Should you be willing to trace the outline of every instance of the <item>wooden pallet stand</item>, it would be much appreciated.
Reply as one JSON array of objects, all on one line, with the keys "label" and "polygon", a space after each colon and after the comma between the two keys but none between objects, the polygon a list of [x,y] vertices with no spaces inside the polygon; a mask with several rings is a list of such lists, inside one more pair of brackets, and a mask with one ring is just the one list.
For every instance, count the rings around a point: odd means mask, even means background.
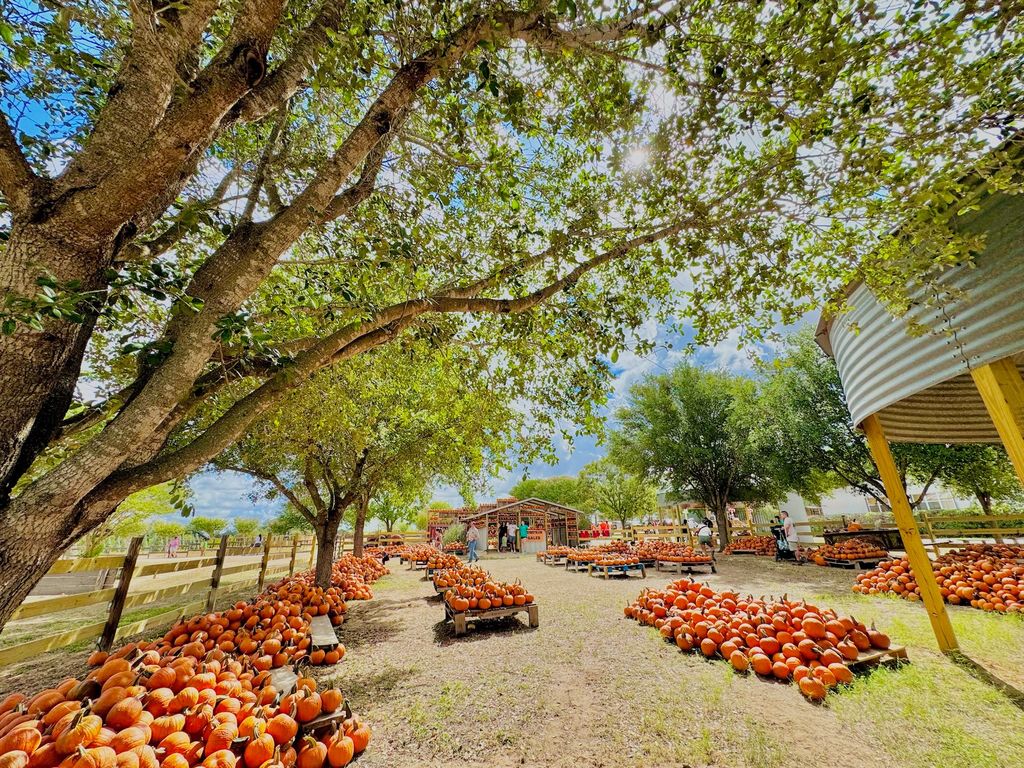
[{"label": "wooden pallet stand", "polygon": [[270,677],[271,684],[280,696],[284,696],[294,691],[298,679],[298,675],[292,666],[288,665],[271,670]]},{"label": "wooden pallet stand", "polygon": [[589,575],[603,575],[606,580],[612,575],[621,575],[629,578],[633,572],[638,572],[641,578],[646,578],[646,566],[642,563],[634,563],[636,564],[618,565],[600,565],[592,564],[588,571]]},{"label": "wooden pallet stand", "polygon": [[895,666],[904,663],[909,663],[909,658],[905,646],[893,646],[887,649],[873,649],[861,652],[856,659],[846,663],[852,670],[857,671],[880,665]]},{"label": "wooden pallet stand", "polygon": [[551,566],[561,566],[565,564],[566,560],[565,556],[553,556],[545,555],[543,559],[544,564]]},{"label": "wooden pallet stand", "polygon": [[585,571],[589,572],[591,563],[587,562],[565,559],[565,569],[568,571]]},{"label": "wooden pallet stand", "polygon": [[320,715],[319,717],[299,725],[298,738],[307,735],[311,735],[332,728],[336,723],[340,727],[341,723],[345,720],[352,717],[352,713],[349,702],[345,699],[337,711],[332,713]]},{"label": "wooden pallet stand", "polygon": [[427,560],[409,560],[409,570],[422,570],[426,569],[427,564]]},{"label": "wooden pallet stand", "polygon": [[310,628],[311,646],[314,648],[321,648],[330,649],[335,647],[339,642],[333,626],[329,618],[325,615],[322,615],[313,617],[310,623]]},{"label": "wooden pallet stand", "polygon": [[676,574],[717,573],[716,565],[714,561],[699,563],[690,563],[674,561],[657,560],[655,566],[655,570],[661,572],[678,573]]},{"label": "wooden pallet stand", "polygon": [[485,611],[469,611],[458,613],[454,612],[447,603],[444,604],[446,621],[453,621],[456,637],[468,633],[468,626],[477,622],[501,618],[524,612],[528,613],[528,623],[531,628],[539,627],[539,613],[538,606],[535,602],[528,605],[504,607]]},{"label": "wooden pallet stand", "polygon": [[839,560],[828,558],[824,558],[826,563],[829,567],[851,569],[869,570],[877,567],[883,558],[878,558],[854,560]]},{"label": "wooden pallet stand", "polygon": [[757,555],[758,553],[756,550],[734,549],[728,554],[737,555]]}]

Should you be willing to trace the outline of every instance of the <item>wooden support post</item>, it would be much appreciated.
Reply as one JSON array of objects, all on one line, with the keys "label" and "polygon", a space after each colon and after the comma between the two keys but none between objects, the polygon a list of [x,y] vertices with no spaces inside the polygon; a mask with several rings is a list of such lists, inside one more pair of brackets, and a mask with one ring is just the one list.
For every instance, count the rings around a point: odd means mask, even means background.
[{"label": "wooden support post", "polygon": [[268,566],[272,537],[269,533],[264,540],[263,553],[258,579],[257,592],[262,592],[268,567]]},{"label": "wooden support post", "polygon": [[206,611],[208,613],[215,611],[217,593],[219,588],[225,561],[228,543],[228,536],[224,534],[221,538],[215,561],[213,573],[210,584],[210,590],[207,600]]},{"label": "wooden support post", "polygon": [[865,419],[862,426],[866,435],[869,448],[882,480],[906,551],[920,591],[923,603],[928,613],[940,650],[947,652],[958,650],[958,644],[929,559],[922,540],[887,440],[877,415],[873,414]]},{"label": "wooden support post", "polygon": [[109,651],[115,638],[116,631],[120,621],[128,591],[143,539],[140,535],[132,539],[122,565],[119,580],[108,610],[107,619],[97,646],[101,651]]},{"label": "wooden support post", "polygon": [[1019,371],[1011,358],[1004,358],[995,362],[978,368],[972,371],[972,377],[1020,480],[1024,485],[1024,382]]},{"label": "wooden support post", "polygon": [[296,567],[299,537],[296,533],[293,537],[289,568],[289,574],[294,575]]},{"label": "wooden support post", "polygon": [[940,556],[940,551],[938,546],[936,543],[934,530],[929,517],[926,511],[922,510],[921,515],[923,521],[927,529],[931,543],[931,548],[933,553],[936,558]]},{"label": "wooden support post", "polygon": [[315,562],[315,557],[316,553],[317,541],[315,534],[312,540],[307,570],[313,569]]}]

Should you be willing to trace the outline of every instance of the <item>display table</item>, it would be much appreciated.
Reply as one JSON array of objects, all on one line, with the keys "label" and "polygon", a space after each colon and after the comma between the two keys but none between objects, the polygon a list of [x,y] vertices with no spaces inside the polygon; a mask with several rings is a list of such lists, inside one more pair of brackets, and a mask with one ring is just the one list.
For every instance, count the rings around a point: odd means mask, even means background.
[{"label": "display table", "polygon": [[880,546],[888,551],[895,550],[904,551],[904,546],[898,528],[885,528],[883,529],[865,529],[857,531],[827,531],[822,533],[825,543],[831,545],[851,538],[862,537],[871,538],[877,540]]}]

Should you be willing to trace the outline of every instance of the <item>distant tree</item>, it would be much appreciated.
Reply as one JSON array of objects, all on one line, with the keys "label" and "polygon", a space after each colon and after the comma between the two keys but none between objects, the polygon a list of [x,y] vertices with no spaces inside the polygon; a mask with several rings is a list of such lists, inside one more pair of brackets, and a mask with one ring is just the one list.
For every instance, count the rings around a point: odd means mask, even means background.
[{"label": "distant tree", "polygon": [[148,526],[150,533],[158,539],[169,539],[175,536],[182,536],[187,532],[187,528],[183,523],[165,520],[155,520]]},{"label": "distant tree", "polygon": [[190,519],[188,526],[188,530],[193,533],[199,535],[211,540],[220,537],[228,527],[228,521],[224,519],[220,518],[198,516]]},{"label": "distant tree", "polygon": [[667,373],[648,377],[631,388],[626,405],[617,412],[618,428],[611,436],[610,458],[619,467],[645,477],[660,486],[669,486],[677,496],[699,499],[717,518],[722,547],[728,542],[727,504],[731,501],[770,501],[780,497],[780,489],[772,473],[774,466],[769,450],[752,442],[751,435],[760,418],[756,385],[751,380],[721,372],[709,371],[683,362]]},{"label": "distant tree", "polygon": [[404,522],[410,522],[414,520],[421,505],[420,498],[405,498],[401,492],[385,490],[379,493],[370,501],[369,510],[369,518],[378,520],[384,524],[386,532],[392,532],[397,524]]},{"label": "distant tree", "polygon": [[155,516],[170,514],[182,509],[187,502],[187,486],[169,483],[165,483],[133,494],[125,499],[117,508],[112,515],[82,538],[82,557],[94,557],[103,551],[108,539],[139,536],[145,534],[149,528],[148,521]]},{"label": "distant tree", "polygon": [[594,511],[594,501],[591,489],[585,477],[559,476],[545,478],[526,478],[515,485],[511,490],[511,495],[521,499],[534,497],[573,508],[585,513],[590,513]]},{"label": "distant tree", "polygon": [[268,526],[269,532],[275,535],[286,535],[298,532],[312,532],[313,528],[307,517],[302,514],[289,502],[285,506],[281,513],[271,520]]},{"label": "distant tree", "polygon": [[949,447],[949,460],[940,470],[939,479],[946,488],[961,496],[975,496],[984,515],[991,515],[997,502],[1024,502],[1024,490],[1002,446],[978,445],[955,445]]},{"label": "distant tree", "polygon": [[[772,455],[781,484],[814,500],[838,487],[847,486],[889,507],[889,500],[862,433],[853,424],[836,364],[816,345],[812,330],[807,328],[788,336],[782,354],[769,366],[761,396],[763,417],[754,430],[753,439]],[[976,495],[984,510],[991,509],[992,500],[1006,497],[1018,488],[1011,465],[1001,449],[989,446],[893,443],[892,450],[905,491],[913,482],[921,486],[917,493],[907,494],[912,508],[917,508],[937,479],[963,495]]]},{"label": "distant tree", "polygon": [[657,488],[642,476],[626,473],[606,459],[587,466],[581,474],[581,482],[587,486],[589,495],[598,513],[603,517],[619,521],[626,528],[631,521],[646,518],[657,510]]},{"label": "distant tree", "polygon": [[434,500],[428,505],[428,509],[433,510],[451,509],[453,508],[451,504],[445,501],[441,500]]},{"label": "distant tree", "polygon": [[243,517],[237,517],[232,520],[232,530],[235,535],[248,538],[254,536],[261,527],[261,523],[258,519]]}]

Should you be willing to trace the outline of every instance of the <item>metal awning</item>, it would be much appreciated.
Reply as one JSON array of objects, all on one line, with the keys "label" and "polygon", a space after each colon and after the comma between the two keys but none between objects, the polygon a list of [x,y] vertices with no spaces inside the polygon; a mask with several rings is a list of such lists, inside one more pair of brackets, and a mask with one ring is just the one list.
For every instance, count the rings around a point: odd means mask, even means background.
[{"label": "metal awning", "polygon": [[[952,295],[938,303],[919,290],[913,307],[904,318],[894,318],[864,284],[851,286],[848,295],[849,311],[829,321],[819,321],[816,337],[820,346],[836,360],[854,424],[859,425],[870,415],[877,414],[887,437],[892,441],[951,443],[999,442],[999,437],[969,372],[1008,356],[1024,371],[1024,195],[997,194],[989,197],[980,209],[957,220],[966,231],[985,232],[987,244],[972,264],[950,268],[937,279],[943,287],[952,289]],[[914,325],[926,329],[922,334],[909,332]]]}]

